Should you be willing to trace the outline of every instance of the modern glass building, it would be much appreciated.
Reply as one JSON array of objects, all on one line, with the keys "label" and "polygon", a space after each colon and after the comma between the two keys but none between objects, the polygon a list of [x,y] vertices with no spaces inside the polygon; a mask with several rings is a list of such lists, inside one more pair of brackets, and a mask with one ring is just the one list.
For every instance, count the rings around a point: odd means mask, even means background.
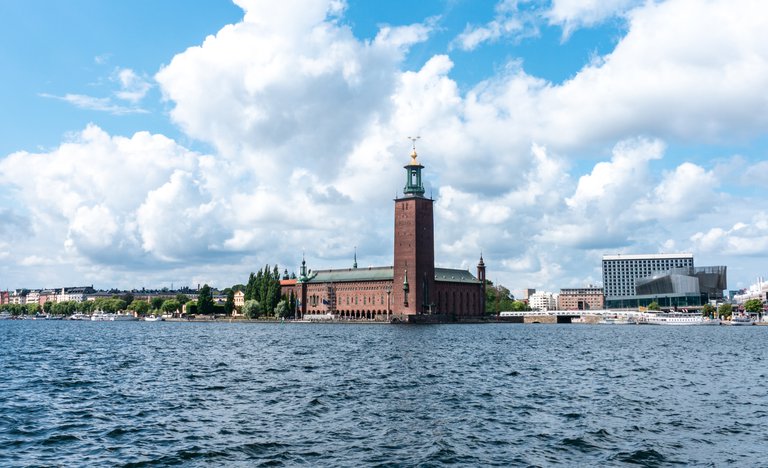
[{"label": "modern glass building", "polygon": [[602,259],[604,293],[607,300],[617,297],[636,296],[635,285],[636,280],[650,276],[656,273],[666,272],[674,268],[694,267],[693,254],[687,253],[680,254],[610,255],[604,255]]},{"label": "modern glass building", "polygon": [[652,254],[650,255],[603,255],[603,277],[607,308],[626,308],[645,307],[656,301],[662,308],[699,307],[711,300],[722,300],[723,290],[727,289],[726,266],[694,267],[692,254]]}]

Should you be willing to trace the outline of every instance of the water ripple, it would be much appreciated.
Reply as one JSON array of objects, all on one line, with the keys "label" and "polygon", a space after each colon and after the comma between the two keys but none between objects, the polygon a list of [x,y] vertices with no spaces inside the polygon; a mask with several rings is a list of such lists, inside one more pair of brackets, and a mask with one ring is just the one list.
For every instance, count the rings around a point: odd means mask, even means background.
[{"label": "water ripple", "polygon": [[[484,466],[671,466],[764,465],[763,449],[768,441],[768,416],[761,360],[768,326],[737,330],[724,327],[695,328],[485,325],[411,327],[398,326],[159,323],[109,323],[0,321],[0,370],[0,466],[113,465],[131,467],[176,465],[431,466],[453,465]],[[735,349],[742,358],[730,359]]]}]

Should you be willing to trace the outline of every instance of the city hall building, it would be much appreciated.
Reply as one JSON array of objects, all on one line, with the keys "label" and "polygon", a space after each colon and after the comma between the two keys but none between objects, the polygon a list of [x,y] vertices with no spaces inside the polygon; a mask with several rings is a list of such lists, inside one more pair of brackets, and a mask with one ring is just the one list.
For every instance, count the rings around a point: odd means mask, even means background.
[{"label": "city hall building", "polygon": [[281,293],[287,295],[293,294],[297,299],[297,315],[301,318],[330,318],[342,320],[362,320],[416,322],[433,322],[471,320],[483,316],[485,308],[485,266],[481,254],[476,277],[466,270],[435,267],[434,248],[433,200],[424,196],[425,191],[422,179],[423,166],[418,162],[415,146],[409,164],[405,166],[406,182],[402,196],[394,200],[394,261],[392,266],[357,268],[356,257],[352,268],[309,271],[303,258],[298,279],[281,281]]}]

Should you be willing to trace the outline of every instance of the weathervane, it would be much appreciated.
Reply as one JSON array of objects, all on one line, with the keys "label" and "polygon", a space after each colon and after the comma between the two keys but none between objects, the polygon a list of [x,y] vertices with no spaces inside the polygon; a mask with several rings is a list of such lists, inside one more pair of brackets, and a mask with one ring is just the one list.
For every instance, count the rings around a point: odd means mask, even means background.
[{"label": "weathervane", "polygon": [[420,136],[410,137],[409,135],[408,139],[412,141],[412,147],[413,149],[411,155],[412,160],[410,164],[414,166],[418,165],[417,160],[416,162],[417,154],[415,147],[415,143],[419,138],[420,140]]},{"label": "weathervane", "polygon": [[414,152],[416,151],[415,148],[415,142],[420,139],[420,136],[417,136],[413,137],[409,136],[408,139],[412,141],[412,147]]}]

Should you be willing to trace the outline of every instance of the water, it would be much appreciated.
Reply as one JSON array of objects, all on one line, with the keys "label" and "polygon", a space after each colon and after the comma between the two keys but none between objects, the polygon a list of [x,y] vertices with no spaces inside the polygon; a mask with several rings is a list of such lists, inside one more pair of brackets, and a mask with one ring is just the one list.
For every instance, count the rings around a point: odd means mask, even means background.
[{"label": "water", "polygon": [[495,324],[428,326],[103,322],[2,321],[0,331],[0,466],[163,466],[167,465],[434,466],[453,464],[476,466],[619,466],[624,465],[665,466],[768,466],[768,399],[766,389],[766,327],[682,327]]}]

